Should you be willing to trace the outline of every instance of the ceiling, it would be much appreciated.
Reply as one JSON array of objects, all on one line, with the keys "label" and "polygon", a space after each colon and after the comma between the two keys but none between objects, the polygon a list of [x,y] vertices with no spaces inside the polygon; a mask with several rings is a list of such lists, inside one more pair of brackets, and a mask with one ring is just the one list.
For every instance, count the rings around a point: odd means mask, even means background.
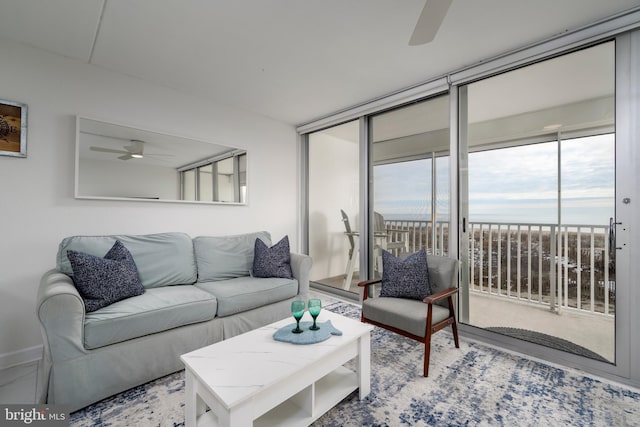
[{"label": "ceiling", "polygon": [[[606,42],[474,82],[468,85],[467,112],[468,124],[482,124],[483,128],[499,131],[504,139],[509,140],[513,137],[506,132],[509,120],[519,133],[525,132],[528,138],[535,133],[542,135],[556,132],[561,126],[563,131],[591,128],[612,124],[614,117],[607,115],[613,111],[615,74],[615,48],[613,42]],[[438,151],[444,144],[448,147],[449,142],[450,112],[450,97],[446,94],[373,115],[371,137],[374,143],[421,135],[416,141],[420,143],[423,151],[428,140],[427,133],[440,131],[437,138],[443,138],[434,146],[430,146],[429,151]],[[319,131],[337,138],[355,143],[359,142],[359,124],[356,120]],[[470,130],[470,138],[479,136]],[[477,144],[487,141],[477,140],[469,143]],[[550,125],[560,126],[549,130]]]},{"label": "ceiling", "polygon": [[639,6],[640,0],[454,0],[433,42],[419,46],[409,46],[408,42],[425,0],[54,0],[0,0],[0,38],[7,38],[103,68],[263,115],[293,125],[300,124],[466,67],[508,51],[549,38]]}]

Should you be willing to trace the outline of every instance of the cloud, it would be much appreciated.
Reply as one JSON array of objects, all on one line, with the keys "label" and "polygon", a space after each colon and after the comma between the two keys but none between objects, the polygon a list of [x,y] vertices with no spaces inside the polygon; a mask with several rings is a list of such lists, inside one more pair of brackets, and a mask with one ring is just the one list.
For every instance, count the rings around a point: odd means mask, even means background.
[{"label": "cloud", "polygon": [[[469,196],[471,215],[475,212],[496,216],[496,220],[505,215],[531,216],[533,221],[537,215],[552,217],[557,209],[558,185],[558,147],[556,142],[552,142],[470,153],[468,168]],[[610,134],[561,141],[561,192],[563,209],[579,209],[582,221],[590,208],[597,210],[598,221],[603,212],[613,211],[615,180],[614,135]],[[403,210],[407,213],[429,212],[431,200],[431,162],[430,159],[375,166],[375,208],[401,214]],[[438,193],[443,195],[448,187],[448,166],[442,167],[449,158],[439,158],[437,171]],[[448,201],[448,196],[438,200],[439,210],[443,208],[442,203]]]}]

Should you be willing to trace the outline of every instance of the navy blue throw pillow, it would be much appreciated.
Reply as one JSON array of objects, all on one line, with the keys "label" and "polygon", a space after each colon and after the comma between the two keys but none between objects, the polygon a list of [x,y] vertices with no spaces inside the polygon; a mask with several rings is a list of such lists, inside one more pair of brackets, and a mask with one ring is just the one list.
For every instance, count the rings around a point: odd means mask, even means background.
[{"label": "navy blue throw pillow", "polygon": [[257,238],[254,247],[254,257],[252,273],[253,277],[266,278],[282,278],[293,279],[293,276],[290,263],[290,250],[288,236],[285,237],[269,248],[261,239]]},{"label": "navy blue throw pillow", "polygon": [[392,297],[422,300],[433,293],[429,282],[429,278],[427,261],[425,248],[411,255],[402,260],[383,250],[382,255],[383,270],[382,279],[381,297]]},{"label": "navy blue throw pillow", "polygon": [[126,298],[143,294],[145,290],[140,280],[135,262],[129,251],[120,241],[116,242],[103,258],[72,250],[67,250],[67,255],[73,271],[73,281],[85,303],[86,312],[92,312]]}]

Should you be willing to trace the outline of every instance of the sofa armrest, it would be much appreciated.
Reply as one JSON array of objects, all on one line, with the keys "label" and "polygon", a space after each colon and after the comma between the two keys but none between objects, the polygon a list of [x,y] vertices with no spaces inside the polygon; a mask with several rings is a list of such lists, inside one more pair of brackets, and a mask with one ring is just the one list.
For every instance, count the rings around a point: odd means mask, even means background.
[{"label": "sofa armrest", "polygon": [[309,283],[310,271],[312,264],[312,258],[306,255],[294,253],[291,253],[291,265],[292,271],[294,278],[298,281],[299,287],[298,294],[302,297],[306,298],[309,290]]},{"label": "sofa armrest", "polygon": [[52,361],[67,360],[86,353],[83,342],[85,310],[84,303],[70,277],[54,269],[45,273],[41,280],[37,296],[37,313],[43,336],[46,358]]},{"label": "sofa armrest", "polygon": [[53,269],[46,272],[41,279],[37,295],[36,313],[40,323],[44,350],[42,365],[42,383],[39,382],[36,392],[36,402],[41,403],[46,403],[49,386],[51,367],[54,362],[59,363],[79,357],[87,353],[84,347],[84,326],[85,308],[84,303],[70,277],[57,270]]}]

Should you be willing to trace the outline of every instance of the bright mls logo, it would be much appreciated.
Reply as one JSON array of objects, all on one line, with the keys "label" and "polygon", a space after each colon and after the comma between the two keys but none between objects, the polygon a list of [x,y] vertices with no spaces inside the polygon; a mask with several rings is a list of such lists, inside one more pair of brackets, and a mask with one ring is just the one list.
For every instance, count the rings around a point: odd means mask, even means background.
[{"label": "bright mls logo", "polygon": [[0,425],[5,426],[17,426],[21,425],[54,427],[61,426],[69,427],[69,412],[67,407],[59,405],[17,405],[0,405],[1,411],[0,421],[4,421]]}]

